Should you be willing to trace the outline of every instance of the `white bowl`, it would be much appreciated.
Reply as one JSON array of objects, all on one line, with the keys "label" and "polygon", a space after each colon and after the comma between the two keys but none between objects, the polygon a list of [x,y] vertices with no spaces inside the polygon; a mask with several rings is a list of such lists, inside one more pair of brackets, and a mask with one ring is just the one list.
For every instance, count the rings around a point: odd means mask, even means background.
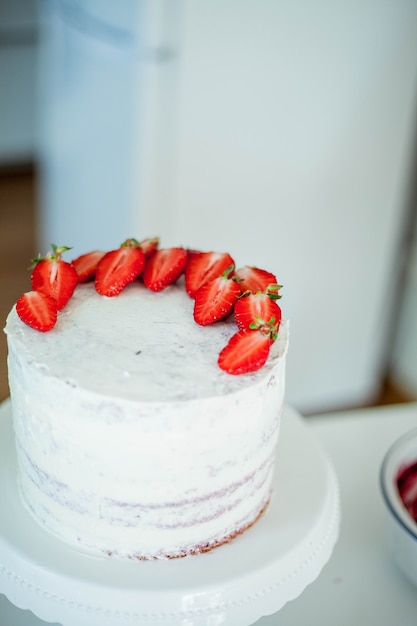
[{"label": "white bowl", "polygon": [[417,586],[417,524],[407,510],[401,498],[397,485],[397,478],[401,470],[412,463],[417,461],[417,428],[406,433],[392,445],[385,455],[380,472],[380,483],[387,510],[388,543],[391,556],[406,576]]}]

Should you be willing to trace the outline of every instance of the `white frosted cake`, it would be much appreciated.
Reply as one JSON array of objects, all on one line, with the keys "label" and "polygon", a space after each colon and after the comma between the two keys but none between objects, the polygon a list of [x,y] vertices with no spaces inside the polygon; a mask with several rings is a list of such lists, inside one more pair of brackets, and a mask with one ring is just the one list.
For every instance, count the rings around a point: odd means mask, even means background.
[{"label": "white frosted cake", "polygon": [[66,542],[92,553],[139,559],[170,558],[203,552],[227,542],[253,524],[266,508],[271,496],[271,483],[284,398],[287,324],[282,322],[265,366],[251,373],[233,377],[218,367],[217,355],[237,329],[231,317],[203,328],[193,320],[193,303],[181,279],[156,294],[137,281],[127,286],[116,298],[99,296],[92,283],[79,284],[50,332],[38,332],[21,321],[14,307],[8,317],[6,328],[9,349],[8,366],[22,501],[40,525]]}]

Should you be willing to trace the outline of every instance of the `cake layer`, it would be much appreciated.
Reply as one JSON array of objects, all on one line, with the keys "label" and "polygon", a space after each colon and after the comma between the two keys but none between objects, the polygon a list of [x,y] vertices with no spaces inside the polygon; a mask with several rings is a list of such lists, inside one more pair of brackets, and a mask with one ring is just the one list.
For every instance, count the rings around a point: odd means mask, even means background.
[{"label": "cake layer", "polygon": [[165,558],[199,552],[223,543],[253,523],[268,503],[285,386],[285,359],[288,327],[283,323],[267,364],[257,372],[234,377],[219,370],[216,357],[236,328],[231,320],[203,328],[194,323],[192,312],[193,302],[179,284],[158,293],[149,292],[138,282],[113,299],[99,296],[92,285],[79,286],[51,332],[41,334],[22,324],[13,309],[6,324],[9,348],[9,374],[22,499],[37,521],[64,540],[90,551],[134,558]]}]

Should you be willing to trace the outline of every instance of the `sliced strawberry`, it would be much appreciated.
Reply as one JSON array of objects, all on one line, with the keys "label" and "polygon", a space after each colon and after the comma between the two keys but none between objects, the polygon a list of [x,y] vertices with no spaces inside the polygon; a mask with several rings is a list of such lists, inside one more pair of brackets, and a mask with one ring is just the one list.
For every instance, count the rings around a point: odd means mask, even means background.
[{"label": "sliced strawberry", "polygon": [[50,330],[55,326],[57,319],[57,308],[56,301],[50,296],[38,291],[30,291],[23,294],[16,303],[16,310],[19,317],[25,324],[38,331],[42,332],[46,332]]},{"label": "sliced strawberry", "polygon": [[278,328],[281,320],[281,310],[277,302],[266,293],[259,292],[254,294],[250,292],[246,292],[236,303],[234,309],[234,315],[237,325],[240,330],[247,330],[255,328],[260,325],[271,324]]},{"label": "sliced strawberry", "polygon": [[139,276],[143,269],[145,264],[145,256],[140,246],[139,242],[134,239],[128,239],[117,249],[106,253],[99,262],[96,270],[95,281],[95,287],[97,292],[101,295],[111,297],[118,295],[128,284],[132,282]]},{"label": "sliced strawberry", "polygon": [[397,477],[397,485],[400,496],[405,507],[413,519],[417,522],[417,461],[414,461],[401,467]]},{"label": "sliced strawberry", "polygon": [[143,240],[140,242],[140,246],[145,256],[146,257],[148,257],[152,254],[158,249],[159,243],[159,239],[158,237],[154,237],[152,238],[147,238]]},{"label": "sliced strawberry", "polygon": [[202,285],[195,294],[194,311],[194,320],[201,325],[209,325],[225,317],[231,312],[241,293],[241,288],[238,282],[235,281],[232,275],[234,266],[232,264],[222,275],[209,282]]},{"label": "sliced strawberry", "polygon": [[72,264],[76,271],[78,276],[78,282],[81,283],[86,282],[92,280],[95,276],[96,269],[99,262],[105,254],[105,251],[95,250],[82,255],[81,255],[72,261]]},{"label": "sliced strawberry", "polygon": [[219,354],[218,360],[218,364],[221,369],[230,374],[237,375],[255,371],[261,368],[266,363],[272,342],[269,332],[265,334],[260,328],[259,330],[239,331],[231,337],[228,343]]},{"label": "sliced strawberry", "polygon": [[143,274],[143,281],[146,287],[153,291],[158,292],[164,289],[169,285],[175,282],[184,271],[187,259],[187,253],[185,249],[180,246],[175,248],[163,248],[159,249],[147,260]]},{"label": "sliced strawberry", "polygon": [[195,249],[187,248],[187,265],[191,259],[195,256],[203,253],[202,252],[202,251],[198,249]]},{"label": "sliced strawberry", "polygon": [[185,271],[185,284],[187,293],[193,298],[198,289],[204,284],[216,278],[225,272],[234,262],[231,256],[227,253],[205,252],[194,252],[189,255],[189,259]]},{"label": "sliced strawberry", "polygon": [[[187,280],[188,280],[188,271],[187,269],[190,263],[190,262],[193,258],[198,256],[202,254],[202,251],[198,249],[187,248],[187,260],[186,265],[185,272],[187,275]],[[187,289],[187,287],[186,286],[186,291]],[[187,285],[187,281],[186,283],[186,285]]]},{"label": "sliced strawberry", "polygon": [[64,307],[72,295],[78,282],[78,276],[76,270],[70,263],[63,261],[61,257],[62,253],[70,249],[64,246],[60,247],[52,245],[52,250],[44,257],[38,256],[34,261],[34,267],[31,278],[32,289],[53,297],[56,302],[57,309],[60,310]]},{"label": "sliced strawberry", "polygon": [[275,298],[280,298],[278,292],[281,287],[282,286],[277,284],[276,276],[270,272],[256,267],[245,266],[235,271],[236,276],[241,282],[242,291],[249,291],[253,293],[264,292],[268,289],[271,296],[275,292]]}]

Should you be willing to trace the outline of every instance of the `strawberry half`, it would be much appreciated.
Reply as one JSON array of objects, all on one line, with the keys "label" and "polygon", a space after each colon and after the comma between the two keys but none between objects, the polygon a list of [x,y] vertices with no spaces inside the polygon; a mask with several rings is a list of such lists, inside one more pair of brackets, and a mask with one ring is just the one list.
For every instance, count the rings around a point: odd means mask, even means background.
[{"label": "strawberry half", "polygon": [[140,246],[145,256],[146,257],[148,257],[152,254],[158,249],[159,243],[159,239],[158,237],[154,237],[152,238],[147,238],[143,240],[140,242]]},{"label": "strawberry half", "polygon": [[187,259],[187,253],[185,249],[180,246],[175,248],[164,248],[156,250],[147,261],[143,273],[143,281],[146,287],[151,290],[157,292],[161,291],[177,280],[184,271]]},{"label": "strawberry half", "polygon": [[190,297],[194,297],[198,289],[204,284],[220,276],[232,265],[234,266],[234,262],[231,256],[227,253],[205,252],[193,252],[190,256],[185,271],[185,282],[186,290]]},{"label": "strawberry half", "polygon": [[50,296],[38,291],[30,291],[23,294],[16,303],[16,311],[19,317],[25,324],[38,331],[42,332],[46,332],[50,330],[55,326],[57,319],[57,308],[56,301]]},{"label": "strawberry half", "polygon": [[194,311],[194,320],[201,325],[209,325],[225,317],[231,312],[241,293],[241,288],[238,282],[234,281],[233,272],[234,267],[232,264],[223,274],[211,281],[202,285],[195,294]]},{"label": "strawberry half", "polygon": [[72,295],[78,282],[78,276],[74,267],[69,263],[62,260],[61,255],[70,248],[65,246],[59,247],[52,244],[52,251],[48,252],[45,257],[38,256],[34,261],[34,267],[31,277],[31,284],[33,290],[53,297],[56,302],[57,309],[60,310],[64,307]]},{"label": "strawberry half", "polygon": [[101,260],[105,253],[104,251],[97,250],[81,255],[72,261],[72,264],[76,271],[78,276],[78,282],[81,283],[86,282],[92,280],[95,276],[96,271],[99,261]]},{"label": "strawberry half", "polygon": [[261,325],[271,324],[278,329],[281,319],[281,309],[274,299],[269,296],[268,293],[263,293],[259,292],[254,294],[248,292],[241,297],[236,303],[234,309],[234,315],[237,326],[241,330],[247,330],[255,328]]},{"label": "strawberry half", "polygon": [[233,335],[227,344],[220,353],[218,359],[218,364],[221,369],[229,374],[238,375],[255,371],[259,369],[266,363],[273,340],[269,332],[265,332],[261,329],[256,330],[240,331]]},{"label": "strawberry half", "polygon": [[132,282],[139,276],[143,269],[145,264],[145,256],[138,241],[134,239],[128,239],[117,249],[106,253],[99,262],[97,266],[95,278],[95,287],[97,292],[101,295],[111,297],[118,295],[128,284]]},{"label": "strawberry half", "polygon": [[270,272],[256,267],[246,266],[236,270],[235,274],[241,282],[242,291],[249,291],[253,293],[264,292],[268,289],[270,294],[275,293],[276,298],[280,298],[278,292],[281,287],[282,286],[277,284],[276,276]]},{"label": "strawberry half", "polygon": [[197,249],[191,248],[187,248],[187,264],[191,258],[197,255],[202,254],[202,251]]}]

